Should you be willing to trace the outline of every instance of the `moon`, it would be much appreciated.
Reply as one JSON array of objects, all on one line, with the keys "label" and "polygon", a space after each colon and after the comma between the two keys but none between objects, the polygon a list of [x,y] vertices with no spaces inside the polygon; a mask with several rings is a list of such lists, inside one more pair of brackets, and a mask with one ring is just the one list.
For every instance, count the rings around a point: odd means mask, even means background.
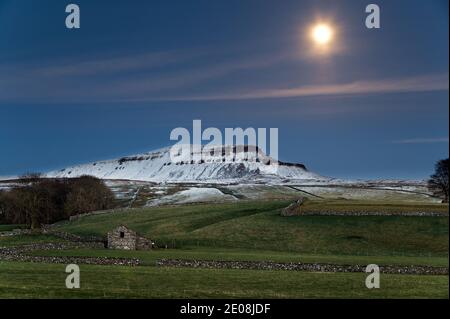
[{"label": "moon", "polygon": [[325,45],[329,43],[330,43],[333,37],[333,31],[331,27],[329,25],[325,24],[316,24],[312,29],[311,36],[315,43],[321,45]]}]

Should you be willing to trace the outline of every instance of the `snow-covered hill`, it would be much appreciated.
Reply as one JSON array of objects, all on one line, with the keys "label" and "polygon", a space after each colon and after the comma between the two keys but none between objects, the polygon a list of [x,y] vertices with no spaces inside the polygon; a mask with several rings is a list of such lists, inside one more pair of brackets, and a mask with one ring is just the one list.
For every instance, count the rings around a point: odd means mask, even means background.
[{"label": "snow-covered hill", "polygon": [[215,156],[210,158],[195,157],[193,152],[186,157],[180,156],[175,161],[171,160],[170,147],[142,154],[124,157],[119,159],[109,160],[73,166],[57,171],[53,171],[45,174],[49,177],[75,177],[83,175],[90,175],[104,179],[119,179],[148,181],[160,183],[168,182],[219,183],[253,183],[257,182],[272,183],[286,183],[302,181],[326,181],[330,179],[308,171],[304,165],[280,162],[276,166],[271,159],[256,148],[258,155],[254,152],[247,152],[252,147],[217,146]]}]

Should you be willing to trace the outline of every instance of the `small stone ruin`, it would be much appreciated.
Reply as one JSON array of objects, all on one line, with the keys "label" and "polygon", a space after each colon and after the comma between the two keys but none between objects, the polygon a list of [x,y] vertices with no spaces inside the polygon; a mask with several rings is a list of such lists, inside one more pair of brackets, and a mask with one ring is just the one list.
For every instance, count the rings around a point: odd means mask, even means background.
[{"label": "small stone ruin", "polygon": [[144,237],[140,236],[134,231],[125,226],[122,225],[109,232],[108,231],[107,247],[110,249],[135,250],[150,250],[154,248],[154,244],[151,240]]}]

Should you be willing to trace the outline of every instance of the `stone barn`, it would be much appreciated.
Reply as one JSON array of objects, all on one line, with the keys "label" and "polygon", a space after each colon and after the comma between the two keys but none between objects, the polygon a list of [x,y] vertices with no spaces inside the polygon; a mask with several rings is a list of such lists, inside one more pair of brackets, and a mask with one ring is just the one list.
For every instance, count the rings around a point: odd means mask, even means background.
[{"label": "stone barn", "polygon": [[122,225],[109,232],[108,233],[108,240],[107,247],[110,249],[136,250],[151,250],[153,247],[153,243],[150,239],[140,236],[134,231],[125,226]]}]

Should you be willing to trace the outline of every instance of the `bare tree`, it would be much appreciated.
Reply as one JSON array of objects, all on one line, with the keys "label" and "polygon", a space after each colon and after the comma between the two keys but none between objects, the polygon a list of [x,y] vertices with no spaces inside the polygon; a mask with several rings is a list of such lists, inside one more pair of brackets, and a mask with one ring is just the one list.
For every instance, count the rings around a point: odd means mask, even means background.
[{"label": "bare tree", "polygon": [[22,178],[20,185],[9,190],[0,192],[0,222],[19,224],[27,224],[31,229],[39,228],[44,224],[48,224],[65,219],[72,215],[111,208],[114,202],[114,196],[110,189],[100,180],[94,177],[86,176],[70,179],[58,179],[40,178],[36,175],[32,175],[28,174]]},{"label": "bare tree", "polygon": [[438,161],[435,166],[435,172],[428,181],[428,186],[429,190],[433,193],[433,195],[443,199],[443,203],[448,203],[449,199],[449,158]]},{"label": "bare tree", "polygon": [[111,208],[114,200],[114,196],[111,190],[100,179],[90,176],[79,176],[81,177],[70,179],[70,191],[66,199],[64,208],[67,216],[85,213],[92,211]]}]

